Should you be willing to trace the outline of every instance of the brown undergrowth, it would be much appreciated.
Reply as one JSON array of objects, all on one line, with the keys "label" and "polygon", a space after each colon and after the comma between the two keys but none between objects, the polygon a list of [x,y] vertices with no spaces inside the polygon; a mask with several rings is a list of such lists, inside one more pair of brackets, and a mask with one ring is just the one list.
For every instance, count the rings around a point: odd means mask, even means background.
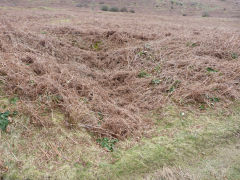
[{"label": "brown undergrowth", "polygon": [[[25,31],[17,22],[12,22],[10,17],[1,17],[0,22],[0,78],[5,87],[5,91],[10,95],[17,95],[24,103],[22,110],[31,116],[31,122],[36,125],[45,127],[53,125],[47,115],[55,108],[61,109],[65,115],[65,125],[71,128],[83,127],[99,134],[122,138],[137,133],[141,133],[150,127],[152,122],[146,118],[145,114],[152,110],[163,107],[169,101],[182,105],[191,103],[202,110],[210,106],[225,105],[240,99],[240,37],[239,33],[216,30],[210,32],[207,28],[204,32],[191,29],[173,28],[169,25],[169,31],[164,27],[158,33],[132,32],[123,29],[95,30],[68,25],[60,26],[49,26],[41,27],[41,32],[36,32],[36,26]],[[179,31],[186,35],[180,36]]]}]

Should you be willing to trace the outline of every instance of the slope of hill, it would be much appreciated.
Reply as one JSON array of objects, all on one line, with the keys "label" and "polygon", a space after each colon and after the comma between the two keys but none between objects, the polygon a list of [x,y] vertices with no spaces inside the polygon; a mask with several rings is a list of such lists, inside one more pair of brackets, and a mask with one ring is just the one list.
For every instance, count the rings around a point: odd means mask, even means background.
[{"label": "slope of hill", "polygon": [[[240,90],[240,26],[238,18],[210,18],[178,15],[164,16],[141,12],[140,5],[137,13],[121,13],[105,12],[86,8],[81,10],[75,6],[77,2],[69,5],[66,1],[52,2],[32,1],[28,3],[15,1],[15,6],[3,4],[0,13],[0,170],[0,179],[97,179],[174,179],[239,179],[239,174]],[[149,7],[141,1],[141,7]],[[100,7],[96,0],[97,5],[92,7]]]},{"label": "slope of hill", "polygon": [[171,15],[175,14],[179,15],[190,16],[195,15],[200,16],[204,13],[208,13],[209,16],[222,17],[240,17],[240,1],[238,0],[189,0],[130,0],[132,1],[124,0],[72,0],[74,1],[66,0],[42,0],[44,1],[34,0],[29,1],[23,0],[12,0],[14,1],[1,0],[0,4],[4,5],[15,6],[19,6],[19,5],[32,7],[39,6],[77,7],[79,8],[96,10],[100,10],[102,6],[117,7],[120,9],[125,7],[129,10],[133,10],[140,13]]}]

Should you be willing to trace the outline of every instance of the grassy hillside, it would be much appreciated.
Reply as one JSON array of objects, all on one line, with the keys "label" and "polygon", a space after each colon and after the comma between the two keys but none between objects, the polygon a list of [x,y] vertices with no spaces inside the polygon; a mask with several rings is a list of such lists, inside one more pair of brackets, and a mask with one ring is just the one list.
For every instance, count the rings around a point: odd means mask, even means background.
[{"label": "grassy hillside", "polygon": [[[105,12],[87,7],[75,7],[77,2],[67,3],[30,1],[27,5],[22,0],[21,4],[10,5],[5,2],[0,11],[0,167],[0,179],[166,179],[238,179],[240,175],[239,171],[240,89],[240,26],[238,18],[225,18],[194,16],[183,16],[176,11],[171,16],[142,13],[140,7],[135,9],[136,13]],[[165,1],[159,1],[165,9],[169,4]],[[144,5],[145,1],[141,1],[141,7],[149,8]],[[92,7],[101,7],[98,2]]]},{"label": "grassy hillside", "polygon": [[201,16],[206,13],[210,16],[219,17],[235,17],[240,18],[240,2],[237,0],[192,0],[130,0],[132,1],[124,0],[65,0],[45,0],[41,1],[37,0],[26,1],[22,0],[6,1],[2,0],[0,3],[4,6],[24,6],[33,7],[40,6],[44,7],[48,6],[67,7],[76,7],[80,9],[84,9],[99,10],[104,6],[110,7],[115,7],[119,9],[120,12],[122,8],[126,8],[129,11],[134,10],[135,12],[142,13],[168,15],[172,15],[174,14],[186,16]]}]

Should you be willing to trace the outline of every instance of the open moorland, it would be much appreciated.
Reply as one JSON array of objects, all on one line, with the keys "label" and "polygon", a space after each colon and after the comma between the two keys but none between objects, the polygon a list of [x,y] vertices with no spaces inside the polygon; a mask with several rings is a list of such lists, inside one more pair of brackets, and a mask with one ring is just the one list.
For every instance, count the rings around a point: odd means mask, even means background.
[{"label": "open moorland", "polygon": [[[240,2],[231,0],[195,1],[95,1],[16,1],[0,1],[0,170],[0,179],[150,179],[240,179],[240,54]],[[119,7],[115,11],[110,7]],[[103,6],[110,8],[105,10]]]}]

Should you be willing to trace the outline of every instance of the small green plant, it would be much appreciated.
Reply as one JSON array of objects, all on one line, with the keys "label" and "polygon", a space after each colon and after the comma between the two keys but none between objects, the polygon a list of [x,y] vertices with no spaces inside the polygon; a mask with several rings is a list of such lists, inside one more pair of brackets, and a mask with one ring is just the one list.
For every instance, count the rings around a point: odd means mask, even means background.
[{"label": "small green plant", "polygon": [[58,104],[63,101],[63,97],[62,96],[57,94],[58,95],[53,95],[52,97],[52,101]]},{"label": "small green plant", "polygon": [[137,54],[141,56],[146,56],[148,52],[146,51],[141,51]]},{"label": "small green plant", "polygon": [[236,59],[240,56],[236,53],[232,53],[231,55],[232,59]]},{"label": "small green plant", "polygon": [[181,82],[182,81],[176,80],[172,85],[170,88],[167,92],[170,93],[174,92],[177,87],[178,87]]},{"label": "small green plant", "polygon": [[13,115],[13,117],[18,115],[18,112],[17,111],[13,111],[11,115],[12,117]]},{"label": "small green plant", "polygon": [[104,117],[102,113],[100,112],[97,113],[99,117],[99,121],[100,119],[102,121]]},{"label": "small green plant", "polygon": [[187,42],[186,46],[189,47],[196,47],[200,45],[199,43],[195,43]]},{"label": "small green plant", "polygon": [[10,98],[9,101],[10,104],[16,105],[16,104],[19,99],[18,97],[12,97],[14,98]]},{"label": "small green plant", "polygon": [[41,34],[47,34],[47,32],[43,31],[42,30]]},{"label": "small green plant", "polygon": [[159,85],[161,82],[161,80],[159,79],[153,79],[151,82],[151,84],[155,85]]},{"label": "small green plant", "polygon": [[7,111],[3,113],[0,113],[0,128],[2,131],[6,131],[6,129],[9,123],[8,116],[9,118],[10,113],[11,112]]},{"label": "small green plant", "polygon": [[208,99],[212,102],[220,102],[220,98],[216,97],[212,97]]},{"label": "small green plant", "polygon": [[146,72],[144,71],[140,71],[142,72],[139,72],[138,76],[139,78],[143,78],[148,76],[150,75]]},{"label": "small green plant", "polygon": [[209,13],[205,11],[205,12],[202,13],[202,17],[210,17]]},{"label": "small green plant", "polygon": [[114,12],[119,12],[119,8],[117,7],[111,7],[109,10],[109,11]]},{"label": "small green plant", "polygon": [[124,7],[119,10],[122,12],[128,12],[127,8],[125,7]]},{"label": "small green plant", "polygon": [[88,99],[85,97],[81,97],[80,96],[79,101],[84,103],[87,104],[88,103]]},{"label": "small green plant", "polygon": [[210,67],[208,67],[205,69],[209,72],[218,72],[218,70],[216,70]]},{"label": "small green plant", "polygon": [[101,10],[104,11],[108,11],[109,9],[109,7],[105,5],[101,7]]},{"label": "small green plant", "polygon": [[91,47],[95,50],[97,51],[100,50],[100,46],[101,42],[97,41],[99,42],[95,42],[94,45],[93,43]]},{"label": "small green plant", "polygon": [[106,137],[102,138],[97,139],[97,143],[100,144],[101,147],[104,148],[105,148],[110,151],[113,152],[114,148],[114,146],[118,141],[118,139],[110,139]]},{"label": "small green plant", "polygon": [[196,47],[200,45],[197,43],[192,43],[191,45],[192,47]]},{"label": "small green plant", "polygon": [[200,110],[205,110],[206,108],[204,104],[201,104],[199,107]]},{"label": "small green plant", "polygon": [[157,65],[154,69],[155,72],[161,72],[161,67],[162,69],[161,65]]},{"label": "small green plant", "polygon": [[104,115],[100,112],[97,113],[98,117],[98,120],[99,118],[98,124],[101,125],[102,121],[103,123]]}]

